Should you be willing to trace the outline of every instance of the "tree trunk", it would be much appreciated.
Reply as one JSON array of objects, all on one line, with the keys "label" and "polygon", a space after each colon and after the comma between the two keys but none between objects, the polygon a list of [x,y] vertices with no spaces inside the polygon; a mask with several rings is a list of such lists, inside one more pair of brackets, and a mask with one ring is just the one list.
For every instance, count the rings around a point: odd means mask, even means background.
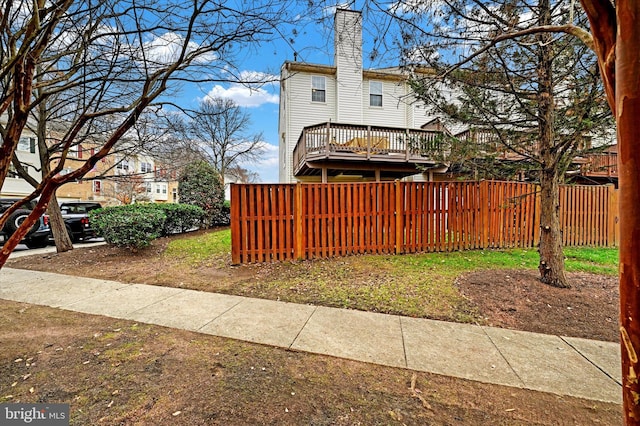
[{"label": "tree trunk", "polygon": [[540,200],[541,204],[540,240],[539,247],[540,261],[539,268],[541,281],[554,287],[569,288],[570,286],[566,279],[565,273],[564,258],[559,217],[559,178],[558,173],[548,169],[542,171],[540,180],[541,188]]},{"label": "tree trunk", "polygon": [[[57,253],[73,250],[73,247],[71,239],[67,232],[57,199],[55,191],[54,191],[48,203],[47,212],[49,216],[52,233],[56,247]],[[38,139],[38,147],[42,176],[48,175],[51,170],[51,161],[49,148],[47,144],[47,125],[48,121],[47,112],[47,105],[45,101],[38,105],[38,114],[37,133]],[[42,67],[38,67],[38,75],[43,74],[41,68]],[[37,184],[32,183],[35,189]],[[40,92],[37,96],[41,96]]]},{"label": "tree trunk", "polygon": [[59,253],[73,250],[73,246],[71,238],[67,231],[55,193],[51,197],[47,210],[50,220],[50,224],[57,252]]},{"label": "tree trunk", "polygon": [[[541,159],[540,185],[541,189],[540,240],[539,248],[540,260],[539,269],[542,282],[556,287],[569,288],[564,271],[564,257],[562,245],[559,216],[559,185],[563,171],[558,166],[560,153],[553,149],[554,143],[554,134],[555,104],[553,92],[553,66],[552,35],[543,33],[538,36],[540,44],[538,48],[538,107],[539,147]],[[540,10],[539,25],[551,25],[551,12],[549,0],[541,0],[539,6]]]},{"label": "tree trunk", "polygon": [[615,96],[619,157],[619,203],[621,240],[619,253],[620,293],[620,321],[623,387],[623,403],[626,425],[640,425],[640,393],[638,355],[640,351],[640,155],[639,145],[640,125],[640,88],[638,72],[640,61],[640,30],[636,19],[640,14],[640,2],[634,1],[617,2],[616,7],[618,22],[615,75],[616,81]]}]

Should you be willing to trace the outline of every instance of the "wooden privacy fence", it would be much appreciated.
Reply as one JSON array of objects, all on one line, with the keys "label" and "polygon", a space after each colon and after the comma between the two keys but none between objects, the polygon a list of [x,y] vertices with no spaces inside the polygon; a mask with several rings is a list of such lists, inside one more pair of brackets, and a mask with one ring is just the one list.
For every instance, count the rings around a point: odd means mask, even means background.
[{"label": "wooden privacy fence", "polygon": [[[537,185],[524,183],[488,181],[475,182],[396,182],[300,184],[233,184],[231,190],[232,260],[234,264],[280,260],[340,256],[365,253],[408,253],[492,248],[524,248],[537,246],[539,239],[540,203]],[[615,246],[618,240],[616,190],[611,186],[562,186],[560,193],[560,214],[564,245]]]}]

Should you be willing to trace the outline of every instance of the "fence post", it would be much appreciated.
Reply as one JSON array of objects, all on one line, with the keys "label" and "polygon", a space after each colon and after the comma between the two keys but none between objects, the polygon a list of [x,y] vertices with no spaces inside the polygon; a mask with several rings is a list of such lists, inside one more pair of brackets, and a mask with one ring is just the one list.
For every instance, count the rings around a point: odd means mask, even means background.
[{"label": "fence post", "polygon": [[402,184],[399,180],[395,180],[395,218],[396,222],[395,249],[396,254],[402,254],[403,250],[404,243],[403,220],[404,213],[403,208],[403,204],[404,193],[403,189]]},{"label": "fence post", "polygon": [[541,191],[539,185],[534,185],[535,197],[533,227],[534,225],[534,237],[533,246],[538,248],[540,240],[540,221],[541,199]]},{"label": "fence post", "polygon": [[240,254],[240,247],[241,243],[240,232],[240,220],[239,207],[240,200],[239,193],[240,185],[232,183],[230,188],[231,190],[230,220],[231,224],[232,258],[232,264],[237,265],[241,263]]},{"label": "fence post", "polygon": [[482,180],[479,185],[479,194],[480,208],[481,222],[480,227],[481,237],[480,246],[483,250],[488,247],[489,233],[490,223],[491,223],[489,215],[489,182]]},{"label": "fence post", "polygon": [[294,214],[294,258],[298,260],[303,260],[302,237],[302,210],[303,206],[302,195],[302,185],[299,181],[295,186],[294,191],[294,204],[293,208]]},{"label": "fence post", "polygon": [[613,185],[609,185],[608,188],[608,218],[607,245],[610,247],[619,247],[619,223],[618,219],[619,211],[618,202],[617,191]]}]

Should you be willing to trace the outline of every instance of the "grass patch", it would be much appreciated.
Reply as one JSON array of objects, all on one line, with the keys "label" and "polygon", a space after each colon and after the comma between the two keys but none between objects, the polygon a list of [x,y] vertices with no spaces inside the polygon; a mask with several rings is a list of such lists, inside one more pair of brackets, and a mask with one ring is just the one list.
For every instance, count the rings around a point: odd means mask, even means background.
[{"label": "grass patch", "polygon": [[611,248],[567,248],[564,250],[565,256],[565,266],[568,271],[577,271],[594,273],[608,275],[618,275],[618,270],[619,250]]},{"label": "grass patch", "polygon": [[[230,229],[196,234],[173,240],[169,243],[164,255],[183,265],[184,272],[201,271],[225,270],[235,279],[225,285],[218,277],[210,290],[298,303],[308,303],[417,317],[424,317],[465,322],[482,321],[455,284],[456,278],[472,271],[496,269],[521,269],[536,270],[540,261],[537,249],[484,250],[396,255],[357,255],[339,258],[246,265],[229,273],[231,241]],[[618,249],[590,248],[565,248],[567,272],[587,272],[610,275],[617,274]],[[242,272],[246,277],[239,277]]]},{"label": "grass patch", "polygon": [[200,265],[218,267],[224,267],[230,259],[231,243],[231,234],[230,229],[225,229],[219,231],[200,233],[173,240],[169,243],[164,253],[165,256],[180,259],[188,264],[192,266]]}]

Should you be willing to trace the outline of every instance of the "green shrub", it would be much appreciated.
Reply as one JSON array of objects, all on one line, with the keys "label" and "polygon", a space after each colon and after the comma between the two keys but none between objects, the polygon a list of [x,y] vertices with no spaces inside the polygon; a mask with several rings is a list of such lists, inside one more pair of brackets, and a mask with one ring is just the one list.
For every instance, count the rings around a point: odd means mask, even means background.
[{"label": "green shrub", "polygon": [[156,238],[160,236],[166,220],[166,213],[152,204],[134,204],[129,205],[104,208],[90,212],[90,220],[99,235],[103,237],[107,243],[119,247],[129,248],[133,251],[146,247]]},{"label": "green shrub", "polygon": [[218,213],[213,216],[212,221],[212,226],[229,226],[230,224],[231,213],[230,209],[230,205],[229,201],[225,201]]},{"label": "green shrub", "polygon": [[185,204],[155,204],[154,206],[164,212],[166,216],[166,220],[162,229],[162,235],[166,236],[177,233],[183,233],[191,229],[198,228],[204,215],[203,209],[197,206]]}]

